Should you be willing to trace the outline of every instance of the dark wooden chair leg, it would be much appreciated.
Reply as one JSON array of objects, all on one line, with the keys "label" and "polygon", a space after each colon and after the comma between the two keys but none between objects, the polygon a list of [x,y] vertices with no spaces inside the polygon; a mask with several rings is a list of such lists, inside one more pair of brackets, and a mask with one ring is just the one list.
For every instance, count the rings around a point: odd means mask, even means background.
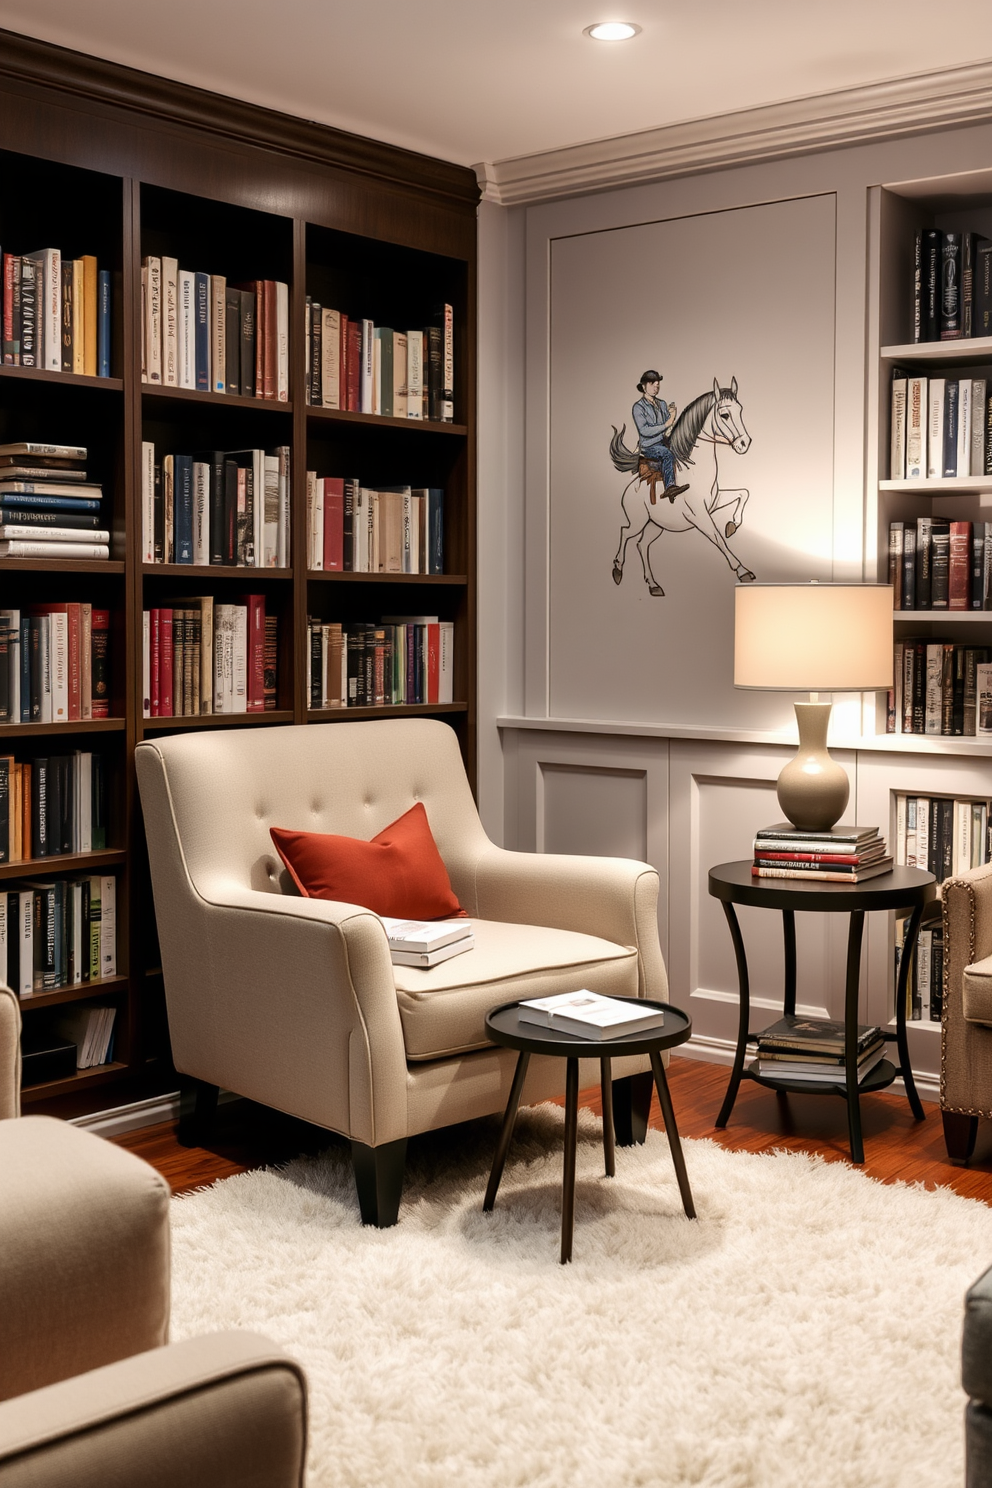
[{"label": "dark wooden chair leg", "polygon": [[947,1111],[941,1111],[943,1130],[949,1161],[955,1165],[966,1166],[974,1152],[978,1129],[979,1117],[970,1114]]},{"label": "dark wooden chair leg", "polygon": [[645,1143],[654,1081],[651,1071],[613,1081],[612,1088],[612,1102],[616,1145],[623,1147]]},{"label": "dark wooden chair leg", "polygon": [[377,1147],[371,1147],[356,1141],[351,1142],[352,1158],[362,1223],[380,1228],[396,1225],[403,1184],[407,1139],[403,1138]]},{"label": "dark wooden chair leg", "polygon": [[219,1086],[197,1080],[184,1078],[181,1083],[180,1094],[180,1114],[177,1132],[177,1142],[186,1147],[201,1146],[208,1139],[216,1113],[219,1094]]}]

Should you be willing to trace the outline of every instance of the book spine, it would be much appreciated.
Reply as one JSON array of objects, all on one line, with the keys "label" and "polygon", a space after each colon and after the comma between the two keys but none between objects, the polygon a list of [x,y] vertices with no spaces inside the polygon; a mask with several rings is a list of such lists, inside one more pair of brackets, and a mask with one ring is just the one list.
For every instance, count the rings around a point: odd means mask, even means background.
[{"label": "book spine", "polygon": [[195,275],[195,309],[194,332],[195,382],[196,390],[209,391],[212,385],[211,370],[211,275],[197,271]]},{"label": "book spine", "polygon": [[240,369],[240,383],[243,396],[254,397],[258,395],[255,378],[256,352],[256,300],[254,291],[241,288],[240,293],[241,362]]},{"label": "book spine", "polygon": [[900,375],[893,378],[891,389],[890,434],[890,479],[901,480],[906,477],[906,415],[907,379],[905,375]]},{"label": "book spine", "polygon": [[20,280],[21,261],[18,255],[5,254],[3,260],[3,316],[2,343],[3,361],[5,365],[20,365],[20,326],[19,322]]},{"label": "book spine", "polygon": [[941,478],[943,474],[944,449],[945,390],[946,384],[944,378],[930,378],[927,389],[928,424],[926,473],[929,478]]},{"label": "book spine", "polygon": [[440,417],[443,422],[454,422],[454,341],[453,310],[451,305],[446,303],[441,308],[442,352],[442,388]]},{"label": "book spine", "polygon": [[288,285],[284,282],[278,280],[275,285],[277,351],[276,356],[276,401],[288,402],[289,392],[289,298]]},{"label": "book spine", "polygon": [[246,712],[262,712],[265,706],[265,601],[263,595],[253,594],[245,596],[246,610],[246,642],[247,654],[246,677]]},{"label": "book spine", "polygon": [[232,285],[226,285],[225,292],[225,375],[226,392],[231,395],[240,395],[241,389],[240,377],[241,371],[241,292]]},{"label": "book spine", "polygon": [[931,609],[932,571],[932,521],[930,517],[919,517],[917,521],[916,560],[916,604],[918,609]]},{"label": "book spine", "polygon": [[147,381],[153,384],[162,384],[162,278],[161,261],[158,256],[151,255],[144,261],[147,272],[147,293],[145,323],[145,348],[144,361]]},{"label": "book spine", "polygon": [[174,562],[178,564],[193,564],[193,503],[192,458],[188,455],[180,454],[174,457],[173,467],[174,473]]},{"label": "book spine", "polygon": [[927,229],[922,232],[923,244],[923,303],[924,311],[922,339],[927,343],[940,339],[941,300],[942,232],[936,229]]},{"label": "book spine", "polygon": [[209,320],[210,342],[210,366],[211,370],[210,389],[215,392],[223,394],[226,390],[226,277],[219,275],[209,275],[210,293]]},{"label": "book spine", "polygon": [[72,375],[74,371],[73,280],[71,263],[67,262],[62,277],[60,303],[60,336],[61,370]]},{"label": "book spine", "polygon": [[945,384],[944,423],[943,438],[943,464],[942,475],[946,478],[957,477],[957,465],[959,402],[959,384],[958,380],[948,379]]},{"label": "book spine", "polygon": [[925,447],[927,378],[919,376],[911,376],[907,381],[906,467],[906,478],[911,479],[923,478],[926,467]]},{"label": "book spine", "polygon": [[959,339],[962,333],[961,314],[961,233],[947,230],[943,235],[941,259],[939,339],[944,340]]},{"label": "book spine", "polygon": [[970,378],[959,379],[956,467],[958,477],[966,477],[971,475],[971,453],[972,431],[971,397],[972,383]]},{"label": "book spine", "polygon": [[39,326],[39,289],[36,263],[26,254],[21,260],[20,299],[20,365],[33,367],[40,364],[38,344]]},{"label": "book spine", "polygon": [[910,524],[906,524],[903,536],[903,570],[902,593],[902,608],[909,611],[916,610],[915,580],[916,570],[916,529]]},{"label": "book spine", "polygon": [[263,396],[266,400],[277,400],[278,382],[278,342],[277,293],[275,281],[267,280],[263,282],[263,378],[262,382]]},{"label": "book spine", "polygon": [[111,377],[111,332],[112,294],[111,275],[109,270],[99,270],[97,276],[97,321],[96,325],[97,375],[106,378]]},{"label": "book spine", "polygon": [[951,521],[950,526],[948,598],[948,610],[962,611],[970,608],[971,546],[972,523],[965,521]]},{"label": "book spine", "polygon": [[309,386],[310,392],[308,400],[313,406],[323,406],[323,308],[318,302],[312,302],[310,307],[311,315],[309,370]]},{"label": "book spine", "polygon": [[164,256],[161,260],[162,284],[162,385],[179,387],[179,286],[178,282],[179,268],[177,258]]},{"label": "book spine", "polygon": [[94,608],[91,612],[91,686],[93,719],[109,717],[110,687],[110,614],[108,610]]}]

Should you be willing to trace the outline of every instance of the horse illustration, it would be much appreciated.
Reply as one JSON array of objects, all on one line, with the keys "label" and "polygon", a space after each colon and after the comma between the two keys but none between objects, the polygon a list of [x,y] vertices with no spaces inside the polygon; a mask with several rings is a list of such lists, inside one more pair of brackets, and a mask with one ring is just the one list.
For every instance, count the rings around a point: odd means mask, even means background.
[{"label": "horse illustration", "polygon": [[[618,586],[622,580],[627,546],[634,538],[650,595],[663,597],[664,591],[655,578],[651,564],[651,548],[664,532],[699,531],[720,551],[740,582],[752,582],[756,577],[734,555],[727,542],[740,527],[750,491],[741,487],[720,487],[718,450],[722,445],[740,456],[748,451],[752,440],[744,425],[735,377],[729,388],[721,388],[715,378],[712,389],[696,397],[679,415],[667,442],[679,467],[693,466],[692,453],[700,443],[710,446],[713,459],[713,477],[706,495],[694,493],[697,480],[688,476],[688,486],[672,499],[654,491],[653,485],[636,474],[625,488],[621,500],[624,519],[611,575]],[[625,424],[618,433],[615,425],[609,451],[616,470],[638,472],[640,454],[625,447]],[[727,514],[721,531],[714,517],[718,512]]]}]

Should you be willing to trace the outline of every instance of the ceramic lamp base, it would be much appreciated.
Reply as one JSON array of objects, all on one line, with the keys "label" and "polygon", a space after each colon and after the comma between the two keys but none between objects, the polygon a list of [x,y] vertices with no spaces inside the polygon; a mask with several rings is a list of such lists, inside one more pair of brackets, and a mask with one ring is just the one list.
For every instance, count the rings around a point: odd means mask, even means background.
[{"label": "ceramic lamp base", "polygon": [[777,783],[778,800],[784,815],[797,829],[822,831],[829,830],[839,821],[847,805],[850,791],[846,771],[832,759],[827,748],[827,733],[832,703],[795,703],[800,742],[797,754],[782,770]]}]

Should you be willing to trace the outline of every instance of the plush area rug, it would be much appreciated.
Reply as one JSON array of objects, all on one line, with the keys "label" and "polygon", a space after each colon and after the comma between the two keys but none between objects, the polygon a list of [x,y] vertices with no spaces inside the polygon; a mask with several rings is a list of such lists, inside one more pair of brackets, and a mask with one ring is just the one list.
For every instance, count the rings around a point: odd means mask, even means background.
[{"label": "plush area rug", "polygon": [[493,1215],[480,1211],[497,1125],[480,1123],[413,1142],[399,1226],[386,1231],[361,1228],[346,1146],[277,1170],[239,1176],[174,1201],[173,1338],[231,1326],[260,1330],[301,1360],[309,1376],[311,1407],[310,1488],[669,1488],[799,1488],[960,1488],[964,1481],[960,1337],[964,1291],[992,1261],[992,1209],[947,1191],[882,1185],[841,1164],[794,1154],[736,1155],[702,1140],[684,1144],[699,1220],[684,1219],[664,1134],[651,1132],[644,1147],[618,1151],[616,1179],[604,1178],[599,1122],[580,1111],[574,1263],[558,1265],[563,1113],[545,1106],[523,1113]]}]

